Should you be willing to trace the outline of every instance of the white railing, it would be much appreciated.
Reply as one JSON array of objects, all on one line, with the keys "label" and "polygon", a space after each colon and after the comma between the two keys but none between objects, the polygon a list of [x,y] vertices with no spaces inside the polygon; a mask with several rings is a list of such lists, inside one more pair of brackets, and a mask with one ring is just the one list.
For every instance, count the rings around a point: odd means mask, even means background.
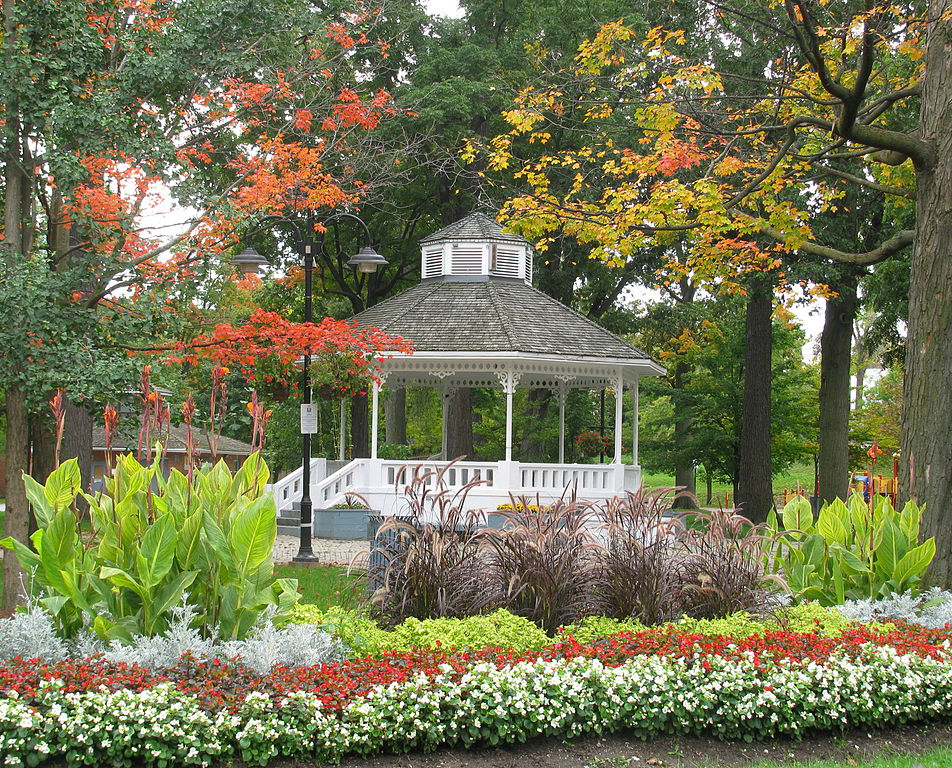
[{"label": "white railing", "polygon": [[391,487],[402,486],[410,483],[416,475],[420,477],[424,485],[432,486],[437,483],[439,474],[442,470],[442,481],[446,487],[453,488],[462,487],[472,482],[476,482],[493,487],[497,471],[497,462],[458,462],[451,464],[447,462],[432,462],[428,461],[411,463],[404,461],[383,460],[382,464],[384,485]]},{"label": "white railing", "polygon": [[[271,486],[276,506],[279,511],[290,509],[292,504],[300,500],[302,493],[302,468],[298,468]],[[311,462],[312,484],[314,479],[323,479],[326,473],[327,460],[323,458],[312,458]]]},{"label": "white railing", "polygon": [[[583,498],[606,498],[636,490],[640,480],[640,467],[614,465],[525,463],[515,462],[454,462],[387,460],[363,458],[354,460],[326,476],[327,464],[323,459],[313,459],[310,495],[315,509],[331,507],[349,494],[359,495],[373,509],[384,510],[386,515],[397,505],[403,487],[413,481],[414,476],[423,476],[424,485],[436,486],[438,474],[442,472],[442,481],[447,488],[458,489],[473,483],[472,503],[485,509],[507,501],[511,495],[538,495],[552,499],[568,494]],[[275,483],[273,490],[279,512],[288,509],[301,498],[301,474],[300,470]]]},{"label": "white railing", "polygon": [[582,464],[566,465],[535,463],[520,463],[519,468],[520,486],[525,490],[558,492],[575,489],[580,496],[585,491],[621,491],[621,488],[616,488],[618,474],[616,465],[594,465]]},{"label": "white railing", "polygon": [[315,507],[322,508],[333,507],[333,503],[340,500],[349,493],[360,494],[360,488],[367,485],[366,479],[367,469],[371,459],[356,459],[312,486],[311,498]]}]

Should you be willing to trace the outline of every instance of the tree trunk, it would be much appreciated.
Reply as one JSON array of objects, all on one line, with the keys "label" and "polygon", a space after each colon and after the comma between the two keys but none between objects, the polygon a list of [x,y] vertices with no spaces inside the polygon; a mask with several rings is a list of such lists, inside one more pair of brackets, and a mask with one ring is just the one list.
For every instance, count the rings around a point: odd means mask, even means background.
[{"label": "tree trunk", "polygon": [[706,479],[706,506],[710,506],[713,501],[713,476],[712,471],[706,470],[705,481]]},{"label": "tree trunk", "polygon": [[468,387],[461,387],[454,390],[449,399],[448,405],[446,429],[447,429],[446,442],[447,449],[446,458],[451,459],[463,457],[467,460],[474,460],[472,404],[472,389]]},{"label": "tree trunk", "polygon": [[737,490],[735,504],[740,507],[745,516],[756,522],[764,521],[773,504],[771,450],[771,415],[772,291],[768,281],[759,279],[752,286],[747,303],[743,408]]},{"label": "tree trunk", "polygon": [[[6,491],[5,534],[25,543],[28,536],[30,513],[22,476],[27,469],[29,450],[29,419],[24,392],[18,387],[9,387],[6,391],[6,462],[5,473]],[[10,610],[24,601],[21,586],[23,572],[11,550],[3,550],[3,610]]]},{"label": "tree trunk", "polygon": [[352,454],[353,458],[364,458],[370,456],[369,441],[368,408],[368,399],[366,395],[357,394],[351,400],[351,434]]},{"label": "tree trunk", "polygon": [[[24,258],[24,229],[30,225],[24,219],[30,179],[25,178],[18,104],[15,95],[18,91],[8,89],[8,98],[4,104],[4,128],[5,138],[3,214],[4,227],[1,256],[4,264],[11,266]],[[30,513],[22,477],[23,472],[27,470],[29,457],[29,419],[25,392],[20,386],[13,385],[6,387],[6,445],[5,470],[6,492],[5,534],[26,543],[29,529]],[[9,610],[22,602],[21,578],[23,573],[11,550],[3,550],[4,587],[2,609]],[[15,16],[16,0],[2,0],[4,56],[8,66],[18,50],[18,28]]]},{"label": "tree trunk", "polygon": [[934,165],[917,169],[917,233],[911,268],[902,436],[901,481],[902,494],[928,506],[922,522],[922,537],[936,536],[937,552],[927,577],[933,583],[952,587],[952,425],[952,398],[949,391],[952,378],[952,343],[948,340],[952,321],[952,100],[948,99],[952,89],[952,0],[931,0],[929,17],[931,21],[926,47],[919,138],[931,143],[935,151]]},{"label": "tree trunk", "polygon": [[[679,408],[680,417],[676,419],[674,426],[675,459],[675,485],[682,488],[696,498],[697,491],[696,484],[696,471],[692,457],[686,447],[690,442],[693,420],[688,409]],[[684,363],[677,363],[672,381],[672,387],[679,392],[683,389],[686,377],[689,372],[689,366]],[[672,508],[687,509],[693,508],[696,502],[694,498],[682,497],[675,500]]]},{"label": "tree trunk", "polygon": [[819,394],[819,485],[821,498],[826,501],[846,497],[848,486],[849,460],[850,368],[853,323],[857,305],[857,276],[850,275],[833,285],[839,296],[827,300],[821,340],[821,376]]},{"label": "tree trunk", "polygon": [[528,406],[525,417],[522,443],[520,447],[519,458],[524,461],[546,461],[543,428],[552,399],[552,392],[548,389],[532,389],[528,394]]},{"label": "tree trunk", "polygon": [[[92,479],[93,451],[93,415],[88,409],[65,396],[64,401],[64,431],[59,460],[64,461],[71,458],[77,459],[82,479],[82,488],[89,492]],[[77,502],[79,510],[85,514],[88,505],[82,497],[78,497]]]},{"label": "tree trunk", "polygon": [[401,387],[396,389],[391,389],[385,399],[384,407],[385,415],[385,439],[388,444],[403,445],[407,444],[406,395],[406,387]]}]

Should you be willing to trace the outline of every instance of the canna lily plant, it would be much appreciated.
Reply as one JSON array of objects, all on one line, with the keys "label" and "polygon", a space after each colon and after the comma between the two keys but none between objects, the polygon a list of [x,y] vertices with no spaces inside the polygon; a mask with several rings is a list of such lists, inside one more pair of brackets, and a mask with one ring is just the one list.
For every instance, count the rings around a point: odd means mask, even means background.
[{"label": "canna lily plant", "polygon": [[[296,580],[274,578],[272,552],[276,534],[276,514],[272,495],[264,491],[270,472],[260,453],[253,453],[234,474],[222,462],[190,471],[190,477],[174,469],[166,480],[161,471],[162,448],[157,443],[151,464],[143,465],[130,453],[119,458],[102,491],[91,495],[82,491],[80,471],[76,460],[64,461],[42,485],[25,475],[26,491],[39,523],[29,546],[7,537],[0,544],[12,550],[30,577],[30,588],[36,600],[53,615],[62,636],[73,636],[87,625],[104,640],[130,641],[134,636],[161,634],[167,627],[172,609],[184,599],[195,607],[202,632],[226,639],[240,639],[267,611],[280,620],[299,600]],[[88,528],[76,505],[81,496],[89,505]]]},{"label": "canna lily plant", "polygon": [[815,600],[826,606],[843,604],[847,600],[877,599],[917,589],[936,552],[934,537],[919,543],[919,528],[924,508],[910,501],[900,510],[894,509],[888,497],[877,496],[871,505],[855,493],[847,502],[837,499],[823,506],[815,518],[808,500],[799,496],[790,501],[779,516],[772,512],[767,523],[776,534],[775,545],[767,557],[770,568],[776,573],[782,573],[789,588],[798,600]]}]

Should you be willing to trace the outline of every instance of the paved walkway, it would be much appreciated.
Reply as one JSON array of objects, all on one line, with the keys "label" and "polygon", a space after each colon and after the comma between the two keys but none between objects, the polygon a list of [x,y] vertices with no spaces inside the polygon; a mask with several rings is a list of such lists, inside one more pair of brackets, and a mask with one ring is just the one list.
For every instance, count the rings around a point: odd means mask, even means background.
[{"label": "paved walkway", "polygon": [[[369,542],[365,540],[345,540],[312,538],[312,548],[322,564],[359,565],[364,565],[369,551]],[[290,562],[299,549],[299,540],[298,536],[279,535],[276,540],[274,548],[274,563],[279,564],[285,564]]]}]

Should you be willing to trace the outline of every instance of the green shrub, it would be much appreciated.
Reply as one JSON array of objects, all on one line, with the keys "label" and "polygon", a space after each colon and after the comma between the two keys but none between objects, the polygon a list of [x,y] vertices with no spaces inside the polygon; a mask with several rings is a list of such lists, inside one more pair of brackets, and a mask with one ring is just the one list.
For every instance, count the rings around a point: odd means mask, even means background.
[{"label": "green shrub", "polygon": [[[836,637],[842,634],[852,623],[834,608],[825,607],[814,601],[778,609],[770,617],[755,617],[745,612],[738,612],[721,619],[697,619],[685,616],[677,621],[654,626],[663,630],[706,636],[724,636],[741,638],[780,630],[797,633],[815,632],[826,637]],[[577,623],[564,627],[559,631],[562,637],[572,636],[582,644],[621,633],[638,632],[653,628],[644,625],[636,620],[621,620],[598,616],[590,616]],[[864,624],[875,631],[887,632],[895,628],[893,624],[873,622]]]},{"label": "green shrub", "polygon": [[874,599],[916,590],[936,551],[934,537],[918,544],[922,509],[910,501],[899,511],[895,510],[887,497],[877,496],[872,511],[860,495],[853,495],[847,504],[838,499],[824,506],[815,520],[808,499],[798,496],[785,506],[780,516],[771,513],[768,523],[775,535],[776,543],[766,559],[771,570],[781,576],[798,600],[814,600],[826,605],[841,605],[847,600]]},{"label": "green shrub", "polygon": [[505,610],[501,609],[489,614],[457,619],[421,619],[409,618],[394,628],[393,633],[405,645],[411,647],[440,647],[454,649],[496,647],[525,651],[537,650],[552,642],[551,638],[535,624],[526,618],[514,615]]},{"label": "green shrub", "polygon": [[538,650],[553,641],[546,634],[529,620],[500,610],[490,614],[457,619],[421,619],[409,618],[389,631],[380,628],[373,619],[361,613],[336,607],[323,611],[311,605],[297,605],[291,612],[290,621],[298,623],[312,623],[338,637],[359,655],[379,655],[387,651],[405,651],[414,648],[433,648],[454,649],[496,647],[525,651]]},{"label": "green shrub", "polygon": [[[103,491],[94,495],[82,493],[80,472],[75,458],[61,464],[42,485],[25,475],[26,492],[36,516],[38,529],[31,537],[32,548],[8,537],[0,543],[13,550],[24,569],[32,575],[30,588],[40,605],[53,616],[60,634],[72,636],[87,624],[104,640],[130,641],[134,636],[152,636],[165,632],[171,612],[185,597],[197,615],[198,628],[207,636],[215,633],[224,640],[241,638],[269,608],[279,617],[298,601],[296,581],[274,578],[272,552],[276,534],[276,514],[272,495],[264,490],[270,473],[262,457],[253,453],[233,475],[223,462],[194,472],[191,480],[174,469],[166,480],[161,473],[161,451],[157,450],[154,462],[146,468],[129,453],[118,460],[114,476],[106,479]],[[90,532],[81,531],[77,500],[80,493],[89,505]]]},{"label": "green shrub", "polygon": [[577,622],[563,627],[559,630],[559,635],[563,637],[572,637],[581,644],[588,643],[601,638],[623,633],[633,633],[644,631],[647,627],[636,619],[624,620],[601,616],[588,616]]},{"label": "green shrub", "polygon": [[[778,609],[771,617],[761,618],[753,617],[743,611],[721,619],[707,620],[685,617],[666,626],[676,631],[707,636],[727,636],[739,638],[762,634],[768,631],[784,631],[796,633],[814,632],[827,637],[839,637],[852,623],[834,608],[826,607],[816,602],[809,602]],[[864,625],[875,631],[886,632],[894,628],[892,624],[868,623]]]}]

